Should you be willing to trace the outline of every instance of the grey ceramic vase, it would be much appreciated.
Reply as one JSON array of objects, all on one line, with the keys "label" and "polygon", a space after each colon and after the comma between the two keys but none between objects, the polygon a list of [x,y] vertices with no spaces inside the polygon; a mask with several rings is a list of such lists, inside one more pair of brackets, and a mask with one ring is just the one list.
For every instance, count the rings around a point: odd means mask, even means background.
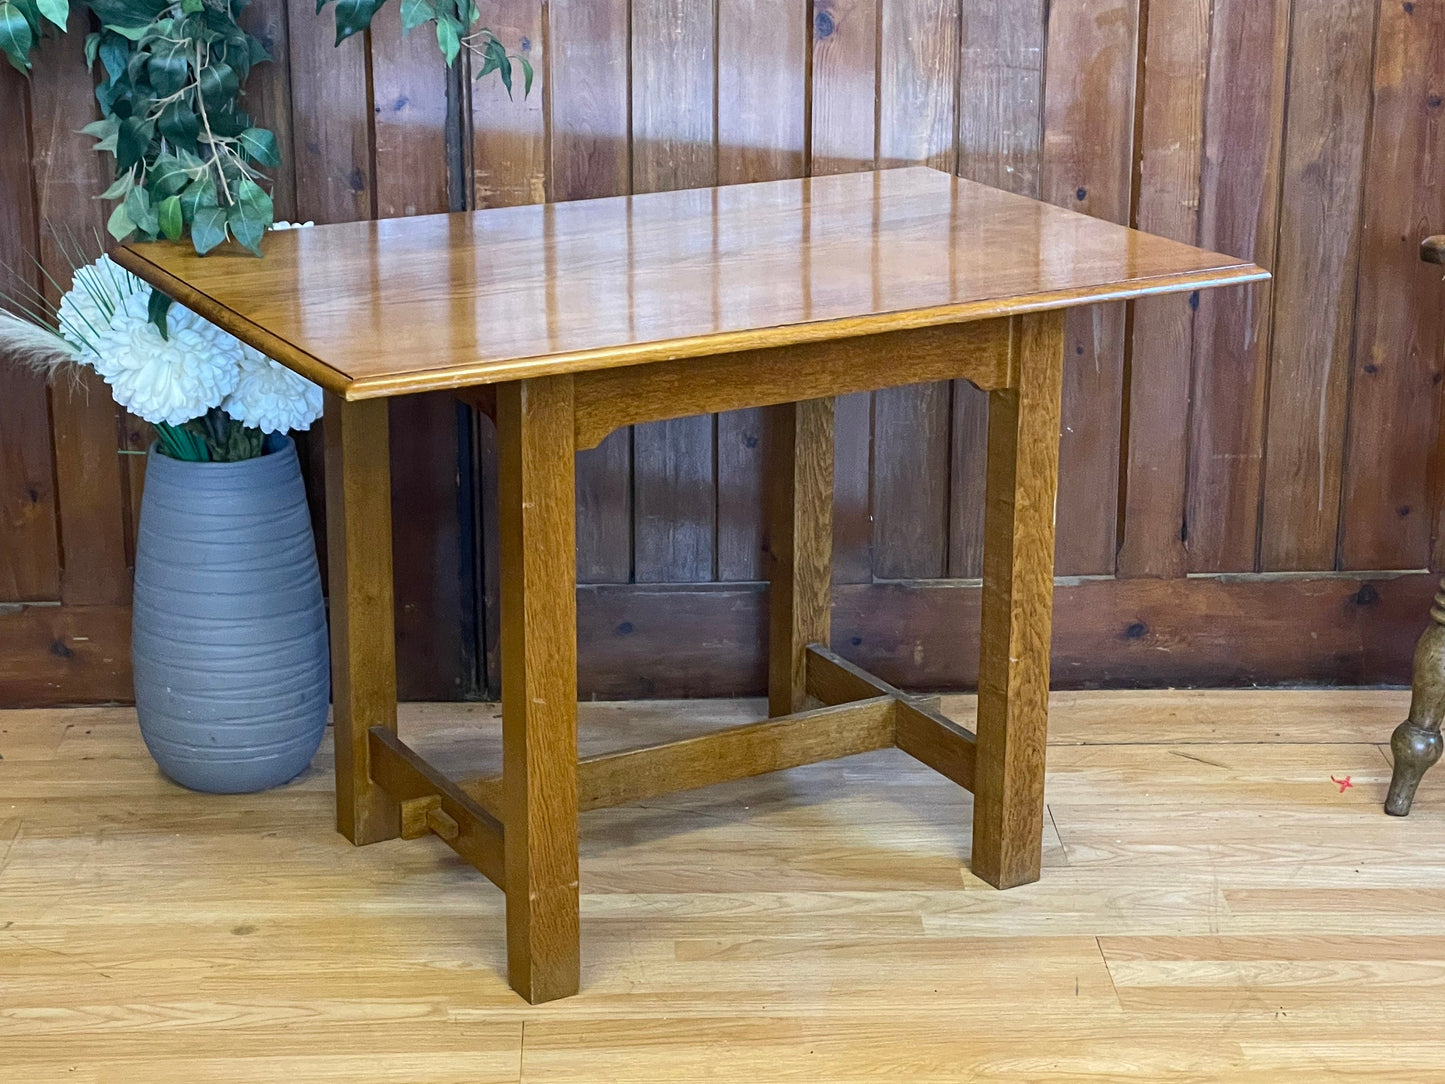
[{"label": "grey ceramic vase", "polygon": [[253,792],[285,783],[307,768],[322,738],[328,712],[329,662],[326,621],[314,539],[295,446],[290,437],[274,436],[267,439],[267,455],[235,463],[187,463],[163,455],[153,446],[149,452],[136,551],[132,644],[135,696],[142,736],[157,764],[173,780],[191,789],[215,793]]}]

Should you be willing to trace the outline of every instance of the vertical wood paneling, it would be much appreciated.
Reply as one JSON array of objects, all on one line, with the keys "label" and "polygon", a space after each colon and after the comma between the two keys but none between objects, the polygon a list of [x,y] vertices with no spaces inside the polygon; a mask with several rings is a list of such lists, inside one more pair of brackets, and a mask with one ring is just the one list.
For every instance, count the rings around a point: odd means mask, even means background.
[{"label": "vertical wood paneling", "polygon": [[243,11],[240,23],[266,46],[273,60],[254,67],[245,85],[245,107],[257,124],[274,132],[280,147],[284,149],[280,166],[272,172],[271,192],[278,221],[293,221],[296,214],[296,161],[293,152],[293,123],[290,84],[290,43],[286,0],[253,0]]},{"label": "vertical wood paneling", "polygon": [[[962,0],[960,86],[958,101],[958,173],[962,177],[1037,198],[1040,178],[1045,35],[1044,4],[1039,0]],[[953,386],[948,574],[956,578],[981,576],[988,396],[962,380]]]},{"label": "vertical wood paneling", "polygon": [[[1183,532],[1187,477],[1189,412],[1196,296],[1176,295],[1142,300],[1134,305],[1129,366],[1122,534],[1118,556],[1119,575],[1173,578],[1186,574],[1187,558]],[[1151,0],[1148,9],[1145,55],[1141,87],[1139,167],[1134,224],[1137,228],[1190,243],[1197,242],[1203,138],[1203,104],[1207,77],[1212,0]]]},{"label": "vertical wood paneling", "polygon": [[[1074,316],[1070,321],[1058,529],[1059,572],[1176,578],[1194,572],[1362,567],[1396,568],[1445,563],[1445,436],[1438,410],[1445,314],[1438,272],[1416,261],[1419,236],[1445,229],[1439,131],[1445,112],[1445,0],[722,0],[496,0],[482,18],[535,63],[539,82],[530,100],[509,100],[494,76],[452,95],[429,32],[401,40],[396,5],[381,8],[374,32],[334,48],[334,14],[284,0],[255,0],[244,19],[277,55],[248,81],[247,108],[290,149],[273,186],[279,217],[330,221],[659,190],[919,162],[1275,266],[1275,285],[1143,302]],[[755,580],[761,576],[765,429],[744,412],[624,430],[577,460],[578,578],[596,583]],[[116,411],[101,382],[75,397],[6,370],[0,376],[0,598],[124,605],[141,462],[115,453],[148,440],[148,429]],[[838,401],[834,577],[840,582],[978,575],[983,399],[968,385],[934,386]],[[468,429],[445,396],[392,406],[398,561],[397,622],[404,692],[429,697],[465,694],[474,673],[475,565],[484,568],[483,625],[496,618],[495,467],[491,425]],[[42,46],[32,87],[34,116],[0,144],[0,257],[37,248],[52,269],[64,264],[40,222],[103,226],[109,168],[73,130],[95,113],[78,32]],[[539,295],[520,302],[518,319],[544,320],[557,299]],[[3,72],[0,99],[27,101],[24,80]],[[697,607],[679,605],[676,634],[696,637]],[[480,502],[481,552],[474,550],[472,501]],[[492,627],[485,676],[498,674]]]},{"label": "vertical wood paneling", "polygon": [[317,15],[311,0],[287,0],[291,79],[292,131],[298,219],[321,223],[351,221],[372,217],[374,200],[370,109],[368,89],[368,35],[355,35],[333,48],[335,33],[332,11]]},{"label": "vertical wood paneling", "polygon": [[[872,168],[875,161],[877,86],[878,0],[814,0],[812,38],[811,127],[811,173],[825,175]],[[866,393],[840,397],[835,404],[835,483],[833,569],[835,582],[868,582],[872,573],[871,461],[872,441],[872,395]]]},{"label": "vertical wood paneling", "polygon": [[[467,504],[458,488],[462,436],[455,397],[443,393],[394,400],[390,405],[393,550],[396,567],[407,571],[395,583],[395,621],[401,694],[405,699],[454,699],[472,692],[476,644],[460,633],[471,625],[472,594],[470,536],[463,533],[459,510]],[[421,28],[403,37],[398,6],[389,4],[378,11],[370,34],[377,218],[446,212],[451,205],[446,144],[446,73],[433,35]]]},{"label": "vertical wood paneling", "polygon": [[[718,174],[721,185],[797,177],[804,173],[809,29],[807,0],[718,0]],[[764,578],[764,472],[769,453],[769,427],[763,410],[742,410],[717,416],[717,577],[723,581],[754,581]]]},{"label": "vertical wood paneling", "polygon": [[[1187,510],[1189,569],[1198,572],[1249,571],[1256,565],[1271,295],[1271,283],[1202,292],[1195,324],[1195,354]],[[1274,267],[1290,0],[1216,0],[1205,111],[1205,157],[1201,187],[1200,243],[1207,248],[1254,261],[1269,269]]]},{"label": "vertical wood paneling", "polygon": [[[65,382],[52,389],[51,410],[63,564],[60,595],[67,604],[125,604],[129,599],[127,483],[121,460],[118,411],[104,382],[89,369],[76,386]],[[99,115],[82,51],[88,20],[78,6],[72,9],[67,35],[43,41],[37,49],[30,83],[32,156],[37,198],[40,258],[55,280],[68,287],[72,269],[56,242],[54,227],[73,230],[82,239],[104,234],[105,208],[95,197],[112,182],[111,160],[96,154],[76,130]]]},{"label": "vertical wood paneling", "polygon": [[[548,166],[553,199],[568,200],[627,194],[631,187],[629,88],[629,0],[553,0],[549,10],[548,99],[550,103],[551,160]],[[625,583],[630,579],[632,555],[631,466],[633,437],[629,428],[611,434],[599,447],[580,452],[576,460],[578,576],[581,583]]]},{"label": "vertical wood paneling", "polygon": [[[0,602],[59,599],[59,554],[48,401],[45,380],[0,359]],[[0,295],[20,297],[40,284],[30,261],[39,250],[31,172],[29,100],[24,78],[8,66],[0,74],[0,102],[9,103],[12,132],[0,146]]]},{"label": "vertical wood paneling", "polygon": [[[711,0],[634,0],[632,20],[633,116],[633,190],[647,192],[713,185],[718,178],[715,133],[716,72],[716,10]],[[633,431],[634,574],[637,582],[695,582],[712,580],[715,567],[716,488],[713,416],[645,424]]]},{"label": "vertical wood paneling", "polygon": [[1278,250],[1275,263],[1274,308],[1260,556],[1264,571],[1332,568],[1335,562],[1350,363],[1353,334],[1365,143],[1370,105],[1371,62],[1378,5],[1367,0],[1294,0]]},{"label": "vertical wood paneling", "polygon": [[[1138,0],[1053,0],[1049,14],[1042,197],[1053,203],[1123,224],[1129,220],[1133,170],[1134,88],[1137,65]],[[1117,304],[1072,311],[1067,322],[1059,502],[1057,512],[1057,561],[1060,574],[1102,574],[1114,571],[1125,323],[1125,306]]]},{"label": "vertical wood paneling", "polygon": [[[878,392],[874,396],[872,484],[874,575],[880,578],[931,578],[945,575],[948,554],[951,385],[940,383]],[[883,167],[922,163],[952,172],[956,166],[959,9],[955,0],[880,0],[878,160]],[[887,263],[901,255],[883,252],[881,274],[888,275]]]},{"label": "vertical wood paneling", "polygon": [[511,98],[495,72],[480,80],[470,80],[473,166],[473,206],[480,208],[539,203],[547,198],[547,171],[544,105],[546,99],[544,34],[542,0],[494,0],[483,6],[483,24],[495,31],[509,49],[529,58],[540,81],[529,98],[523,98],[523,75],[519,66],[513,72],[514,89]]},{"label": "vertical wood paneling", "polygon": [[1418,261],[1418,246],[1423,236],[1445,230],[1445,20],[1445,0],[1416,0],[1409,4],[1382,3],[1373,81],[1375,103],[1368,154],[1364,220],[1344,496],[1342,557],[1345,568],[1420,567],[1432,559],[1427,466],[1437,439],[1445,317],[1440,269]]},{"label": "vertical wood paneling", "polygon": [[[377,218],[387,218],[444,212],[449,208],[446,131],[446,72],[434,37],[425,26],[402,36],[399,5],[386,4],[376,13],[370,35]],[[393,417],[393,432],[399,420]]]}]

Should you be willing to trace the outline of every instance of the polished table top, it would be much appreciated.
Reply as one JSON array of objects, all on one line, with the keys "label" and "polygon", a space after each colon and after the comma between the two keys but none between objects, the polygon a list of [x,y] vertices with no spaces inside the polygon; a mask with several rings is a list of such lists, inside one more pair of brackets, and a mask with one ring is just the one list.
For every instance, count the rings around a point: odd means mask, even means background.
[{"label": "polished table top", "polygon": [[116,259],[143,278],[273,357],[352,400],[956,322],[1266,278],[1266,273],[1249,262],[1205,251],[920,167],[808,179],[316,227],[268,234],[262,260],[231,247],[200,258],[185,244],[158,243],[123,246]]}]

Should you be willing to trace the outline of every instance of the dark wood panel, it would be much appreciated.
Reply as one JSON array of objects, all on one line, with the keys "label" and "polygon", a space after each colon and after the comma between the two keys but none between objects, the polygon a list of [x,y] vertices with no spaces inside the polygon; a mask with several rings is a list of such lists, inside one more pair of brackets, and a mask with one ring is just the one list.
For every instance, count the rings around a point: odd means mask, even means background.
[{"label": "dark wood panel", "polygon": [[131,701],[133,694],[131,676],[130,641],[130,606],[47,605],[43,606],[0,606],[0,705],[20,707]]},{"label": "dark wood panel", "polygon": [[[1055,0],[1049,10],[1042,199],[1112,221],[1129,221],[1133,168],[1134,96],[1138,41],[1138,0]],[[1059,572],[1100,574],[1114,571],[1124,355],[1125,313],[1122,304],[1072,311],[1067,324],[1060,490],[1057,518],[1057,559]]]},{"label": "dark wood panel", "polygon": [[[51,419],[62,550],[61,598],[72,605],[124,604],[130,597],[129,551],[130,520],[127,472],[118,451],[122,447],[119,413],[104,382],[89,369],[78,382],[65,382],[51,390]],[[37,47],[30,84],[32,158],[36,192],[40,258],[52,278],[68,288],[71,277],[70,262],[57,243],[56,228],[85,239],[104,235],[106,210],[95,197],[112,182],[111,160],[96,154],[76,130],[99,115],[82,48],[88,19],[78,6],[72,11],[66,36],[46,39]]]},{"label": "dark wood panel", "polygon": [[[1200,577],[1178,580],[1061,579],[1055,589],[1054,687],[1218,686],[1291,683],[1367,684],[1408,682],[1413,643],[1423,628],[1438,577],[1422,573],[1361,578],[1347,574]],[[579,694],[585,698],[623,699],[656,697],[761,695],[765,687],[766,586],[758,584],[598,585],[579,589]],[[839,653],[898,685],[918,689],[965,689],[977,679],[978,584],[941,581],[917,584],[842,585],[835,590],[833,646]],[[129,607],[39,606],[0,609],[0,702],[11,706],[129,700]],[[1223,611],[1232,615],[1228,625],[1207,618]],[[680,626],[704,631],[693,637],[679,635]]]},{"label": "dark wood panel", "polygon": [[[552,199],[565,200],[628,194],[631,188],[629,89],[629,0],[554,0],[549,10],[549,54],[546,89],[550,109],[551,159],[548,165]],[[632,558],[631,431],[626,429],[610,436],[599,447],[580,452],[576,464],[578,551],[578,579],[584,583],[625,583],[630,579]]]},{"label": "dark wood panel", "polygon": [[287,0],[294,165],[297,192],[296,213],[299,219],[323,222],[352,221],[374,217],[374,189],[370,135],[370,99],[367,89],[367,35],[355,35],[334,48],[335,28],[330,10],[318,18],[311,0]]},{"label": "dark wood panel", "polygon": [[[809,30],[807,0],[718,0],[718,181],[724,185],[802,176],[805,172]],[[762,410],[744,410],[718,414],[716,434],[717,506],[717,579],[724,581],[751,581],[763,577],[763,523],[764,479],[769,459],[768,426]],[[779,284],[780,289],[798,288]]]},{"label": "dark wood panel", "polygon": [[[8,358],[0,361],[0,602],[56,600],[60,594],[56,499],[47,390],[43,378],[11,364]],[[0,147],[0,295],[20,297],[40,284],[31,260],[39,251],[31,166],[29,100],[24,77],[7,66],[0,74],[0,100],[11,104],[18,114],[12,118],[13,131]]]},{"label": "dark wood panel", "polygon": [[[1119,541],[1118,573],[1125,576],[1179,577],[1188,566],[1183,531],[1186,494],[1190,392],[1196,296],[1176,296],[1135,302],[1127,361],[1122,536]],[[1190,243],[1197,242],[1204,112],[1212,0],[1153,0],[1148,9],[1145,61],[1141,72],[1138,161],[1134,224],[1138,228]]]},{"label": "dark wood panel", "polygon": [[[1187,512],[1190,571],[1246,571],[1256,567],[1271,292],[1267,284],[1202,292],[1195,324],[1195,354]],[[1290,0],[1216,0],[1205,108],[1205,159],[1201,187],[1200,244],[1274,268]]]},{"label": "dark wood panel", "polygon": [[251,0],[240,17],[240,24],[261,41],[272,57],[271,61],[255,66],[246,83],[245,106],[257,124],[273,131],[283,152],[280,166],[272,171],[271,191],[277,219],[283,221],[296,220],[296,158],[294,154],[289,27],[287,0]]},{"label": "dark wood panel", "polygon": [[[716,50],[717,40],[716,8],[681,0],[634,0],[632,17],[633,189],[638,192],[664,191],[717,184],[716,109],[697,108],[696,102],[714,102],[717,84]],[[714,418],[709,416],[638,425],[633,431],[633,571],[637,582],[709,581],[715,574],[717,497]]]},{"label": "dark wood panel", "polygon": [[514,71],[514,90],[510,97],[496,73],[469,82],[471,102],[472,206],[478,208],[539,203],[547,198],[547,166],[545,120],[548,57],[544,51],[543,0],[489,0],[483,9],[484,24],[497,33],[509,50],[529,58],[538,80],[530,97],[524,97],[521,68]]},{"label": "dark wood panel", "polygon": [[1335,563],[1358,262],[1358,243],[1365,173],[1365,141],[1370,104],[1372,46],[1378,5],[1367,0],[1295,0],[1277,255],[1262,514],[1260,559],[1263,570],[1329,569]]},{"label": "dark wood panel", "polygon": [[[1445,290],[1437,267],[1419,262],[1418,247],[1424,236],[1445,230],[1445,172],[1440,167],[1445,148],[1441,133],[1445,94],[1445,1],[1421,0],[1407,5],[1382,4],[1373,78],[1374,112],[1367,160],[1367,174],[1346,468],[1341,556],[1345,567],[1421,567],[1431,560],[1432,496],[1437,517],[1445,507],[1430,490],[1428,466],[1436,454],[1445,332]],[[1443,557],[1437,540],[1434,558]]]},{"label": "dark wood panel", "polygon": [[[936,383],[874,393],[872,474],[873,574],[884,578],[941,576],[945,573],[948,554],[951,385]],[[922,164],[953,172],[957,164],[957,94],[959,63],[959,8],[955,0],[884,0],[879,27],[878,160],[881,167]],[[910,258],[907,252],[890,251],[880,254],[880,276],[885,279],[902,272]]]},{"label": "dark wood panel", "polygon": [[[1039,0],[963,0],[961,10],[958,115],[958,175],[1037,199],[1040,191],[1044,58],[1046,39],[1045,5]],[[984,495],[984,465],[988,416],[987,395],[965,382],[953,385],[947,574],[958,578],[981,575]]]},{"label": "dark wood panel", "polygon": [[[1423,629],[1437,578],[1420,573],[1362,579],[1342,573],[1313,576],[1194,577],[1177,580],[1090,578],[1057,582],[1052,681],[1056,688],[1158,686],[1240,686],[1287,683],[1347,684],[1408,682],[1413,643]],[[612,698],[759,695],[765,686],[766,591],[763,584],[598,586],[579,592],[579,688],[583,697]],[[968,581],[836,586],[832,647],[886,681],[916,689],[970,689],[976,681],[980,589]],[[678,634],[679,626],[706,631],[692,638]],[[1213,617],[1228,612],[1228,623]]]},{"label": "dark wood panel", "polygon": [[[812,40],[810,163],[812,174],[819,176],[873,168],[876,150],[878,0],[814,0]],[[838,398],[835,408],[835,435],[834,578],[836,582],[868,582],[872,573],[871,463],[872,459],[872,395],[865,393]]]}]

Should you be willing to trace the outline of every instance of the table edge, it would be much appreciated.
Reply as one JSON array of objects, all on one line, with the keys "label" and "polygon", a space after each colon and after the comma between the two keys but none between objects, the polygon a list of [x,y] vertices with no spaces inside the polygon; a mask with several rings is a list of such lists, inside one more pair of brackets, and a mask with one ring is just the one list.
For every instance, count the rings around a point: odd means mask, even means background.
[{"label": "table edge", "polygon": [[238,313],[160,267],[130,245],[124,245],[113,256],[119,265],[251,346],[348,401],[399,396],[504,383],[520,379],[616,368],[682,359],[958,323],[1262,281],[1271,278],[1269,271],[1248,262],[1015,298],[988,299],[931,307],[632,344],[409,372],[375,377],[351,377]]}]

